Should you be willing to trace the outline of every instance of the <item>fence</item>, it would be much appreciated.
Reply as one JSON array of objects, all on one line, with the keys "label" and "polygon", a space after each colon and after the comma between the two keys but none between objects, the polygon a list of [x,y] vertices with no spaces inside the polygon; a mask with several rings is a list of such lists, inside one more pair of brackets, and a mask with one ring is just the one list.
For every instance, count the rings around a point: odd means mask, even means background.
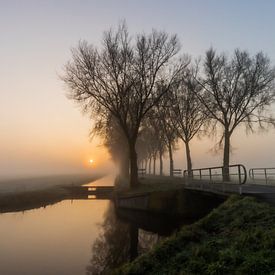
[{"label": "fence", "polygon": [[249,169],[249,176],[252,181],[257,180],[258,183],[260,180],[264,180],[267,185],[268,183],[268,181],[275,181],[275,168],[253,168]]},{"label": "fence", "polygon": [[186,170],[185,169],[183,174],[185,178],[191,179],[194,180],[201,180],[199,181],[206,180],[214,183],[217,182],[225,182],[243,184],[246,182],[247,178],[247,174],[245,166],[241,164],[236,164],[234,165],[230,165],[227,167],[220,166],[216,167],[209,167],[205,168],[193,169],[190,171]]}]

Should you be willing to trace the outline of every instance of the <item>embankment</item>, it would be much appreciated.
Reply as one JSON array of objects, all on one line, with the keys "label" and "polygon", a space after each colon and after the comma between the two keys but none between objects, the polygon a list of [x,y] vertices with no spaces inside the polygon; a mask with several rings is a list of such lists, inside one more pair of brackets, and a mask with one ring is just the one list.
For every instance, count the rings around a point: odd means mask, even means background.
[{"label": "embankment", "polygon": [[179,216],[180,218],[197,220],[197,219],[206,215],[214,208],[221,204],[228,197],[217,194],[184,189],[183,178],[161,177],[147,177],[142,179],[139,187],[132,189],[121,190],[116,192],[115,200],[116,208],[121,209],[127,209],[137,211],[143,211],[160,214],[166,214],[172,216]]},{"label": "embankment", "polygon": [[205,217],[191,225],[185,226],[176,234],[157,246],[150,252],[141,256],[131,263],[125,265],[113,273],[116,274],[225,274],[274,274],[275,270],[275,208],[265,203],[259,202],[253,198],[234,195]]}]

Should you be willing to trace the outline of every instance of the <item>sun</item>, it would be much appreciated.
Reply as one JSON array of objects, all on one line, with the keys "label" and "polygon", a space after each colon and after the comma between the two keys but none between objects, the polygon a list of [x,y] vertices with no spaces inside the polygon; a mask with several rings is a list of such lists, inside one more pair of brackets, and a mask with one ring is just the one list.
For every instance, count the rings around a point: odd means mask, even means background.
[{"label": "sun", "polygon": [[90,164],[93,164],[94,162],[93,158],[92,160],[91,158],[89,161]]}]

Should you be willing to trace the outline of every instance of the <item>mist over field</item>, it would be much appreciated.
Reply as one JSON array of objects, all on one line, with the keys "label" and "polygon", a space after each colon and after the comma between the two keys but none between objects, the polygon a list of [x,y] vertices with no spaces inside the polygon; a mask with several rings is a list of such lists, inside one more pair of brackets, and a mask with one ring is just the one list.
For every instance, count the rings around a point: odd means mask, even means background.
[{"label": "mist over field", "polygon": [[[275,58],[272,33],[274,7],[270,1],[260,5],[255,1],[232,2],[224,3],[219,1],[203,2],[190,3],[185,1],[170,5],[162,1],[146,3],[146,10],[140,1],[115,3],[110,1],[95,2],[91,1],[84,6],[74,3],[60,2],[57,6],[52,0],[40,5],[31,1],[26,5],[22,2],[15,5],[12,1],[1,5],[0,27],[2,35],[2,44],[0,74],[0,130],[1,134],[0,151],[0,178],[50,174],[79,173],[90,171],[87,163],[90,158],[95,158],[98,166],[92,169],[108,169],[112,166],[108,152],[102,147],[100,138],[89,142],[89,130],[92,124],[87,116],[82,116],[75,104],[67,100],[64,85],[59,78],[64,65],[70,56],[70,50],[81,38],[100,46],[103,31],[115,26],[124,18],[127,22],[130,32],[149,31],[155,28],[178,34],[182,45],[182,52],[197,57],[202,56],[210,46],[230,54],[235,48],[246,49],[253,54],[260,50],[267,54],[274,64]],[[249,167],[274,166],[275,162],[273,143],[275,133],[273,129],[261,134],[245,135],[245,129],[239,129],[232,135],[232,162],[245,164]],[[217,155],[208,152],[218,142],[219,138],[210,139],[205,137],[199,140],[195,139],[191,141],[194,167],[201,167],[220,164],[222,157],[222,151]],[[181,143],[175,154],[175,167],[186,169],[185,153]],[[165,160],[163,169],[167,171],[167,161]],[[261,14],[261,20],[254,20]],[[49,21],[48,14],[52,14]]]}]

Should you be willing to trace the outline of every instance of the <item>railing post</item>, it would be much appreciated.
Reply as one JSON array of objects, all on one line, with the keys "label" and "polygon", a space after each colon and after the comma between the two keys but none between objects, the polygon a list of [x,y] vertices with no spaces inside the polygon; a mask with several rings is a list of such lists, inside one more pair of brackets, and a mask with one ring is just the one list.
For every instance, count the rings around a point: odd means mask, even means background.
[{"label": "railing post", "polygon": [[[224,179],[229,177],[230,179],[230,171],[229,169],[233,167],[236,168],[237,166],[237,173],[235,172],[231,175],[237,175],[238,181],[240,185],[244,184],[246,182],[247,178],[247,171],[245,166],[241,164],[236,164],[234,165],[230,165],[226,167],[222,166],[218,167],[209,167],[205,168],[193,169],[192,168],[191,173],[188,173],[188,170],[184,170],[183,175],[184,173],[184,177],[188,180],[194,177],[194,172],[198,172],[199,179],[203,181],[203,176],[204,176],[209,176],[209,183],[214,182],[215,182],[215,176],[217,175],[217,172],[213,174],[212,170],[218,169],[222,169],[222,174],[218,174],[223,176],[223,181],[221,182],[226,183]],[[253,170],[250,170],[254,178],[255,174]],[[206,173],[205,175],[203,175],[203,171],[206,171],[205,173]],[[206,174],[208,170],[208,175]],[[265,171],[266,174],[267,175],[267,171]],[[250,175],[250,171],[249,169],[249,173]],[[225,186],[224,184],[223,189]],[[266,177],[267,180],[267,176],[266,175]],[[218,183],[220,183],[219,180]]]},{"label": "railing post", "polygon": [[211,181],[212,179],[212,175],[211,168],[209,168],[209,175]]},{"label": "railing post", "polygon": [[241,184],[241,168],[239,164],[238,167],[238,174],[239,180],[239,184]]},{"label": "railing post", "polygon": [[245,166],[243,165],[239,165],[243,168],[243,171],[244,175],[243,173],[244,180],[243,178],[242,184],[245,184],[247,180],[247,171]]},{"label": "railing post", "polygon": [[264,168],[265,180],[267,185],[267,175],[266,168]]}]

